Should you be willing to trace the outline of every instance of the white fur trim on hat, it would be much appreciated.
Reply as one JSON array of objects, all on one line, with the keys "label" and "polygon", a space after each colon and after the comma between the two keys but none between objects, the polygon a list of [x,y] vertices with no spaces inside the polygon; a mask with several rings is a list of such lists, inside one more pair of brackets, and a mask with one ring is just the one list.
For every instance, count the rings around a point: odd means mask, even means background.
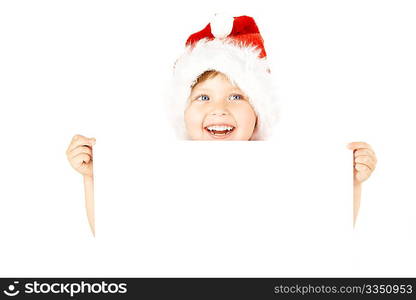
[{"label": "white fur trim on hat", "polygon": [[257,125],[252,140],[263,140],[270,135],[272,127],[277,120],[278,114],[277,97],[267,62],[265,58],[259,58],[260,50],[255,47],[247,47],[247,45],[238,44],[234,41],[216,39],[212,40],[202,39],[193,46],[188,46],[185,52],[176,62],[174,70],[171,93],[169,99],[171,116],[177,133],[180,138],[187,138],[184,119],[184,112],[187,106],[189,96],[191,91],[191,87],[197,78],[206,71],[213,70],[223,73],[247,95],[252,106],[257,116]]}]

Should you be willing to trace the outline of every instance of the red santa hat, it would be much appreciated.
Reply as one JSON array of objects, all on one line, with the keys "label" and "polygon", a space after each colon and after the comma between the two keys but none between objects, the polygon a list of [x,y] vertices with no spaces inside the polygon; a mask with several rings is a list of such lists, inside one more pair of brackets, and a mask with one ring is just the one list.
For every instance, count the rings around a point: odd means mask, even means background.
[{"label": "red santa hat", "polygon": [[186,139],[186,133],[184,119],[184,113],[192,87],[198,77],[206,71],[213,70],[223,73],[247,95],[252,106],[257,115],[257,124],[251,140],[263,140],[270,135],[272,127],[277,119],[277,101],[268,63],[264,43],[254,19],[248,16],[232,17],[217,14],[210,23],[202,30],[193,34],[187,39],[185,53],[175,62],[174,71],[172,93],[170,97],[172,107],[170,109],[173,114],[173,119],[178,135]]}]

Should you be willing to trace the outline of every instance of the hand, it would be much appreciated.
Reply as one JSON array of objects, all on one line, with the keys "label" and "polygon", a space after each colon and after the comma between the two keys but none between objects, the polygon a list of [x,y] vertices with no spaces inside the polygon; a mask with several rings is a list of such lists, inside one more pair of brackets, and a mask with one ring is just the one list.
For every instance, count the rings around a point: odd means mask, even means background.
[{"label": "hand", "polygon": [[73,168],[78,172],[85,176],[93,177],[93,153],[92,148],[96,141],[95,138],[87,138],[81,135],[75,135],[72,140],[66,152],[68,160]]},{"label": "hand", "polygon": [[370,145],[364,142],[351,142],[347,147],[353,151],[354,155],[354,181],[361,183],[368,179],[374,170],[377,163],[377,159],[374,151]]}]

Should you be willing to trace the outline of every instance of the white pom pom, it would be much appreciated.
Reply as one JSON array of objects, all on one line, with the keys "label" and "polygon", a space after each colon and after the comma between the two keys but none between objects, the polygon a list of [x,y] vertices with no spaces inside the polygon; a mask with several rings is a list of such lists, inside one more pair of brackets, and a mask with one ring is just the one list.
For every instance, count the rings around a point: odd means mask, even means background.
[{"label": "white pom pom", "polygon": [[210,23],[211,31],[211,32],[214,36],[215,37],[221,39],[227,37],[231,32],[233,28],[234,18],[230,16],[223,14],[215,14],[213,18]]}]

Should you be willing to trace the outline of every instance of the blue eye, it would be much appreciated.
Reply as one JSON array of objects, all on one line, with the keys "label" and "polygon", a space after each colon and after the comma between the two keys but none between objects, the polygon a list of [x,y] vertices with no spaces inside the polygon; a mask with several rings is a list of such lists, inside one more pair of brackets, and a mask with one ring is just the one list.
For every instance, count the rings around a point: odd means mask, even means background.
[{"label": "blue eye", "polygon": [[206,101],[210,100],[208,99],[210,98],[206,95],[199,95],[201,96],[197,97],[197,100]]},{"label": "blue eye", "polygon": [[233,94],[235,95],[231,95],[229,98],[229,100],[242,100],[243,98],[242,96],[238,94]]}]

